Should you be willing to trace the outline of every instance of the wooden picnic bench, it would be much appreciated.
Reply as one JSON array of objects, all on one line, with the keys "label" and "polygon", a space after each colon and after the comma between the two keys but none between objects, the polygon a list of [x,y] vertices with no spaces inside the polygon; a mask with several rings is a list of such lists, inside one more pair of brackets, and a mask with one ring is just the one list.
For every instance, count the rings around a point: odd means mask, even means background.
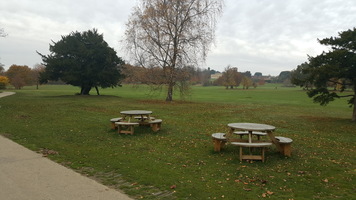
[{"label": "wooden picnic bench", "polygon": [[290,157],[291,155],[291,151],[292,151],[291,147],[291,143],[294,141],[290,138],[280,136],[276,136],[277,141],[280,145],[281,146],[281,150],[280,150],[283,155],[286,156]]},{"label": "wooden picnic bench", "polygon": [[[237,131],[233,133],[240,136],[240,139],[242,139],[244,135],[245,137],[245,135],[248,136],[249,134],[249,132],[247,131]],[[258,140],[260,140],[260,137],[263,136],[267,136],[267,133],[263,132],[257,132],[253,131],[252,134],[253,135],[257,136]]]},{"label": "wooden picnic bench", "polygon": [[214,145],[214,151],[219,152],[220,152],[224,145],[226,144],[227,140],[225,136],[225,133],[213,133],[212,136],[213,141]]},{"label": "wooden picnic bench", "polygon": [[122,120],[122,117],[116,117],[118,118],[114,118],[110,119],[111,125],[111,129],[113,130],[117,128],[116,124],[114,123],[117,122],[118,122]]},{"label": "wooden picnic bench", "polygon": [[156,132],[161,129],[161,124],[163,120],[161,119],[156,119],[152,120],[148,122],[150,125],[153,131]]},{"label": "wooden picnic bench", "polygon": [[115,122],[116,126],[117,124],[118,129],[118,133],[131,134],[131,135],[134,134],[134,127],[135,125],[139,125],[139,123],[135,122]]},{"label": "wooden picnic bench", "polygon": [[[240,147],[239,154],[240,161],[244,160],[242,159],[249,160],[262,160],[263,163],[265,160],[265,148],[270,146],[273,144],[270,142],[256,142],[252,143],[246,142],[231,142],[232,145],[235,145]],[[249,148],[254,147],[258,147],[262,149],[262,154],[260,155],[253,155],[247,154],[249,155],[243,154],[243,147],[247,147]]]},{"label": "wooden picnic bench", "polygon": [[[138,120],[146,120],[149,118],[146,116],[135,116],[134,118]],[[152,116],[151,117],[150,115],[150,119],[153,120],[156,118]]]}]

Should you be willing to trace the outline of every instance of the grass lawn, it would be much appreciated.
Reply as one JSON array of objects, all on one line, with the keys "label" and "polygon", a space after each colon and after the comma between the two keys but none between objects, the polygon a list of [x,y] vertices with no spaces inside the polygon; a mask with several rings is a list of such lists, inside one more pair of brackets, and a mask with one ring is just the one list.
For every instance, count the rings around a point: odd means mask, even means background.
[{"label": "grass lawn", "polygon": [[[120,88],[101,90],[101,96],[96,96],[94,90],[91,96],[75,96],[79,88],[68,86],[40,86],[40,90],[30,87],[15,91],[18,94],[0,99],[1,134],[35,151],[50,152],[49,158],[114,188],[122,190],[136,199],[261,199],[265,198],[276,199],[355,199],[356,149],[355,145],[356,123],[351,122],[351,110],[344,99],[337,100],[325,107],[314,104],[300,88],[285,88],[274,85],[268,85],[248,90],[237,89],[228,91],[222,87],[193,87],[185,101],[164,102],[165,93],[150,92],[143,86],[137,88],[126,85]],[[287,158],[279,154],[273,146],[267,150],[265,163],[258,161],[253,162],[239,161],[237,147],[229,146],[219,153],[214,152],[211,137],[212,132],[228,132],[227,123],[248,122],[269,124],[277,127],[275,134],[294,139],[292,157]],[[152,110],[155,117],[163,120],[162,129],[156,133],[146,127],[135,127],[135,135],[120,135],[110,129],[109,119],[119,116],[119,111],[132,109]]]}]

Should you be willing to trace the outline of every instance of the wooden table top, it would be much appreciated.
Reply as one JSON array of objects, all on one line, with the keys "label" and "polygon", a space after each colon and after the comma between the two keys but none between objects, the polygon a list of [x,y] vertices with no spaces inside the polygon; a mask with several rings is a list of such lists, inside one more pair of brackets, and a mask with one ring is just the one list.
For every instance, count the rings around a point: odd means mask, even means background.
[{"label": "wooden table top", "polygon": [[251,123],[230,123],[227,125],[231,128],[242,130],[249,131],[274,131],[275,129],[275,127],[270,125],[265,124]]},{"label": "wooden table top", "polygon": [[152,114],[152,111],[144,110],[129,110],[125,111],[121,111],[120,113],[124,115],[147,115]]}]

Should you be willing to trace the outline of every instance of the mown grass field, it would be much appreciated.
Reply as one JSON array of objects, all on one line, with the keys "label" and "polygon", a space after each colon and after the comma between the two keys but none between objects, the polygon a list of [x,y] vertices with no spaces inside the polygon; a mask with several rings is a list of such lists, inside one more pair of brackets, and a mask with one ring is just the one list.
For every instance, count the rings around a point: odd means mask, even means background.
[{"label": "mown grass field", "polygon": [[[222,87],[193,87],[187,98],[169,103],[165,102],[165,93],[151,92],[145,87],[124,86],[120,88],[101,90],[101,96],[96,96],[92,90],[92,96],[75,96],[79,89],[71,86],[40,86],[39,90],[29,87],[16,91],[16,95],[0,99],[1,134],[35,151],[52,152],[48,157],[64,165],[114,188],[122,190],[135,199],[293,199],[355,199],[355,185],[356,163],[355,149],[356,123],[351,122],[351,110],[344,99],[337,100],[325,107],[313,103],[300,88],[284,88],[277,85],[267,85],[245,91],[241,89],[226,90]],[[220,153],[214,152],[211,136],[215,132],[228,132],[227,124],[233,122],[248,122],[269,124],[277,127],[275,134],[294,139],[292,157],[287,158],[279,154],[274,147],[268,149],[266,162],[240,162],[238,158],[238,147],[228,146]],[[134,109],[152,110],[155,117],[163,119],[162,130],[156,133],[145,127],[135,128],[135,135],[120,135],[110,129],[109,119],[119,116],[120,111]]]}]

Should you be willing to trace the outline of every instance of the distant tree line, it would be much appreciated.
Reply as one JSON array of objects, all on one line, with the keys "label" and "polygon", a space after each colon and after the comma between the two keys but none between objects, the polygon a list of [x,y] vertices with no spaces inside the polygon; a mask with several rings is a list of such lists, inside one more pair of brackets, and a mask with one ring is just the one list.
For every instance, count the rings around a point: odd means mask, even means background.
[{"label": "distant tree line", "polygon": [[39,81],[39,76],[40,72],[44,71],[45,67],[45,66],[38,64],[33,67],[32,69],[26,65],[11,65],[7,71],[4,70],[4,68],[0,68],[0,89],[6,89],[7,86],[11,84],[16,89],[20,89],[24,87],[24,86],[35,85],[36,85],[38,89]]},{"label": "distant tree line", "polygon": [[[129,64],[125,64],[123,70],[123,74],[125,78],[122,83],[131,84],[145,84],[155,86],[162,86],[166,84],[166,78],[164,73],[164,69],[160,67],[151,67],[147,68],[139,66],[134,66]],[[176,70],[175,80],[177,85],[187,85],[185,84],[194,85],[211,85],[211,73],[216,73],[215,70],[206,69],[202,69],[197,67],[191,66],[183,66]]]},{"label": "distant tree line", "polygon": [[[178,86],[191,85],[214,86],[223,86],[227,89],[233,89],[240,86],[244,89],[248,89],[252,87],[256,88],[259,85],[264,85],[266,82],[265,77],[262,76],[262,73],[256,73],[253,77],[249,71],[245,72],[238,72],[238,68],[229,66],[225,68],[225,71],[221,73],[218,71],[209,68],[207,69],[202,69],[198,67],[190,66],[186,66],[181,68],[177,70],[176,79],[176,83]],[[159,67],[153,67],[147,68],[126,64],[123,69],[123,75],[126,77],[123,81],[124,84],[145,84],[155,86],[162,86],[166,84],[164,74],[164,70]],[[218,78],[212,80],[212,74],[221,74]]]},{"label": "distant tree line", "polygon": [[250,89],[248,88],[252,87],[256,88],[259,85],[264,85],[266,82],[266,77],[262,76],[262,73],[258,72],[254,74],[254,76],[253,77],[250,71],[242,72],[238,72],[238,68],[229,66],[225,68],[225,69],[221,76],[216,80],[213,83],[213,85],[221,86],[225,86],[226,89],[232,89],[237,87],[242,86],[243,89]]}]

